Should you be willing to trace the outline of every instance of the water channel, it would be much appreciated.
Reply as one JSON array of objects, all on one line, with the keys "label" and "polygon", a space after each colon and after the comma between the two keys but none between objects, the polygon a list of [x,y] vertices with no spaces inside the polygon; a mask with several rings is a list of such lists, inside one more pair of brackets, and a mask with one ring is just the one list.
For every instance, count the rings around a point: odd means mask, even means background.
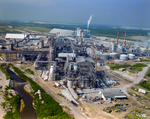
[{"label": "water channel", "polygon": [[[33,100],[33,99],[28,93],[24,91],[23,86],[24,88],[24,84],[21,84],[21,82],[24,83],[22,82],[26,82],[25,81],[21,79],[13,72],[7,68],[8,69],[6,69],[10,77],[11,75],[12,79],[16,81],[14,88],[21,96],[24,101],[25,105],[25,107],[21,113],[20,112],[21,119],[37,119],[37,117],[34,109],[32,104]],[[18,86],[17,84],[18,82]]]}]

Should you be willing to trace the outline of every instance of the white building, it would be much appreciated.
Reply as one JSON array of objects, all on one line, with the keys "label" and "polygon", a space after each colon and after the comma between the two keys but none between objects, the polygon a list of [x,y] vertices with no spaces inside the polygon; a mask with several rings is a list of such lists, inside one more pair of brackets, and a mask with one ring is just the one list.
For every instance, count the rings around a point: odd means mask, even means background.
[{"label": "white building", "polygon": [[122,99],[127,98],[125,94],[119,89],[111,88],[107,88],[109,89],[100,90],[99,93],[105,102],[106,101],[111,101],[113,99]]},{"label": "white building", "polygon": [[144,94],[146,94],[146,90],[139,88],[138,92],[140,92]]},{"label": "white building", "polygon": [[75,32],[73,30],[69,30],[63,29],[54,28],[49,32],[52,34],[56,34],[58,36],[67,36],[74,37],[75,36]]},{"label": "white building", "polygon": [[26,34],[17,34],[11,33],[7,33],[5,37],[7,39],[14,39],[23,40],[26,36]]}]

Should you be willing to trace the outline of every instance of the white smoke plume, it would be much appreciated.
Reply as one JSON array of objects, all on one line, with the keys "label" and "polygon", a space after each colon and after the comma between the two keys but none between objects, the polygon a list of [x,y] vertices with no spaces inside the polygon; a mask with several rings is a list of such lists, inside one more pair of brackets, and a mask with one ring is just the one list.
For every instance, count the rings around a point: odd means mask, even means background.
[{"label": "white smoke plume", "polygon": [[89,27],[90,23],[92,19],[92,16],[94,15],[90,15],[89,20],[87,22],[87,30]]}]

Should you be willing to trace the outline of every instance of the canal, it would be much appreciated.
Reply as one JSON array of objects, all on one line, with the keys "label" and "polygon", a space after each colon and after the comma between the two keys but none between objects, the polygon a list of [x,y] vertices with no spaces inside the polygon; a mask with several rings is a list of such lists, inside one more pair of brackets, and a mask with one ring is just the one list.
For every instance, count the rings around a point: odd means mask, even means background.
[{"label": "canal", "polygon": [[[25,105],[25,107],[21,113],[20,112],[21,119],[37,119],[37,117],[34,109],[32,104],[33,100],[33,99],[28,93],[24,91],[23,86],[24,88],[24,84],[21,84],[21,82],[24,83],[22,82],[27,82],[21,79],[13,72],[7,68],[8,69],[6,69],[9,75],[9,77],[10,75],[15,82],[16,82],[13,88],[19,93],[24,101]],[[18,82],[18,86],[17,84]]]}]

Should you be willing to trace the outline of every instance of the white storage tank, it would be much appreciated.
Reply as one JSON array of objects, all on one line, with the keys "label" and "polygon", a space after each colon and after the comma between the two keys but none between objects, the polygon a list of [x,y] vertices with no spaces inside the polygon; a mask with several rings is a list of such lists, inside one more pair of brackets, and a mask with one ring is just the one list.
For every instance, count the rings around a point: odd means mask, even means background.
[{"label": "white storage tank", "polygon": [[73,81],[72,80],[68,80],[67,84],[68,88],[72,88],[73,86]]},{"label": "white storage tank", "polygon": [[121,60],[128,60],[128,55],[124,54],[121,54],[120,57]]},{"label": "white storage tank", "polygon": [[117,53],[110,53],[110,57],[114,58],[118,58],[119,54]]},{"label": "white storage tank", "polygon": [[102,56],[103,59],[107,59],[107,61],[110,57],[110,54],[108,53],[103,53]]},{"label": "white storage tank", "polygon": [[131,60],[135,59],[135,55],[133,54],[128,54],[129,59]]}]

